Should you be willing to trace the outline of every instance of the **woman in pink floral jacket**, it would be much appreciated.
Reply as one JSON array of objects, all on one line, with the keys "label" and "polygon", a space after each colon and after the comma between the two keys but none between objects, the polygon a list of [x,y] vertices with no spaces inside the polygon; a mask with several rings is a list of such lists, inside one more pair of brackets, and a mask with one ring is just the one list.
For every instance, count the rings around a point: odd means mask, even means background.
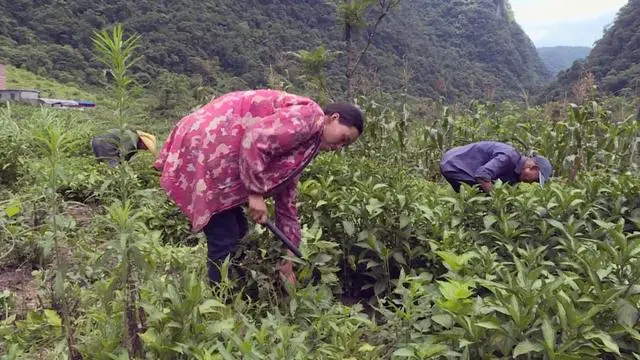
[{"label": "woman in pink floral jacket", "polygon": [[[163,172],[159,183],[190,220],[193,232],[204,231],[208,246],[208,274],[211,283],[220,281],[219,264],[235,250],[239,240],[246,234],[248,225],[241,206],[248,205],[248,213],[255,222],[262,223],[268,218],[264,197],[273,196],[275,201],[276,224],[297,246],[300,241],[300,226],[296,206],[297,184],[300,173],[321,150],[337,150],[354,142],[363,133],[364,117],[357,107],[344,103],[330,104],[323,109],[311,99],[275,90],[236,91],[219,97],[195,112],[181,119],[167,139],[153,167]],[[287,262],[280,269],[281,274],[292,283],[296,280],[291,263]]]}]

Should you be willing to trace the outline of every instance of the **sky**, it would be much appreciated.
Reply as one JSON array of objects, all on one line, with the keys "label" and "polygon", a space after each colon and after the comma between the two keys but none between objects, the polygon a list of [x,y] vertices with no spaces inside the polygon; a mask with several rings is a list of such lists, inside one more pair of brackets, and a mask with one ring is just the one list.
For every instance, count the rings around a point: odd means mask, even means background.
[{"label": "sky", "polygon": [[536,46],[555,46],[559,45],[592,47],[594,42],[601,38],[604,28],[612,23],[619,9],[626,4],[629,0],[510,0],[517,21]]}]

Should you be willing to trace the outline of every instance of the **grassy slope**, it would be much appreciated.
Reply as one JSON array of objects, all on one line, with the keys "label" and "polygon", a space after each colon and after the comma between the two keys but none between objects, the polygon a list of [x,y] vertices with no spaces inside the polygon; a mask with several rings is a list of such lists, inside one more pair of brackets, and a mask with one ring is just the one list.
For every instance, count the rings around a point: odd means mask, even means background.
[{"label": "grassy slope", "polygon": [[40,96],[46,98],[53,98],[75,100],[83,100],[96,101],[100,106],[100,102],[106,100],[106,95],[82,89],[73,84],[63,84],[51,79],[37,75],[29,71],[9,65],[7,67],[7,88],[33,89],[42,91]]},{"label": "grassy slope", "polygon": [[[7,88],[35,89],[41,91],[40,97],[75,100],[84,100],[95,101],[97,105],[96,108],[86,112],[86,119],[95,123],[98,129],[104,129],[116,126],[113,117],[113,111],[115,103],[106,91],[99,89],[88,89],[82,88],[75,84],[68,83],[64,84],[48,78],[38,75],[26,70],[14,67],[9,65],[7,68]],[[133,126],[138,126],[156,134],[163,135],[168,133],[178,119],[156,119],[136,116],[128,119],[128,125]],[[145,99],[138,99],[138,109],[143,108]]]}]

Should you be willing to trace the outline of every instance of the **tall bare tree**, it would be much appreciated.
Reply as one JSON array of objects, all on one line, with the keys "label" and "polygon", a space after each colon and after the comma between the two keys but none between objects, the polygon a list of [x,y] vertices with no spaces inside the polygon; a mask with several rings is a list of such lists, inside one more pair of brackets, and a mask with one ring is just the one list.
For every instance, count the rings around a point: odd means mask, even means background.
[{"label": "tall bare tree", "polygon": [[[336,6],[337,18],[343,29],[347,60],[345,75],[347,80],[347,98],[352,99],[354,90],[353,87],[353,80],[359,65],[367,52],[371,44],[380,24],[393,8],[399,5],[402,0],[333,0]],[[364,46],[358,51],[354,43],[354,38],[366,27],[366,33]],[[368,20],[367,16],[373,12],[373,20]]]}]

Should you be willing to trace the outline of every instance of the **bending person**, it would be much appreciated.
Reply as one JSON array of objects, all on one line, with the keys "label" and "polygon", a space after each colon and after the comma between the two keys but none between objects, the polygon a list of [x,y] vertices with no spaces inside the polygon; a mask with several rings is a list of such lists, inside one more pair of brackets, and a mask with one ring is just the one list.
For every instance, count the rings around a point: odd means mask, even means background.
[{"label": "bending person", "polygon": [[514,147],[504,143],[489,141],[482,141],[454,148],[446,152],[441,161],[440,166],[441,173],[457,193],[460,189],[461,184],[465,183],[471,186],[479,185],[484,192],[489,194],[493,187],[493,183],[499,179],[505,183],[514,184],[521,182],[538,182],[542,185],[552,177],[553,169],[549,161],[544,157],[535,155],[531,156],[526,156],[517,151]]},{"label": "bending person", "polygon": [[[268,216],[264,198],[271,196],[275,199],[276,224],[295,245],[299,245],[301,233],[296,207],[297,185],[299,175],[321,150],[337,150],[354,142],[363,133],[364,119],[359,109],[350,104],[336,103],[322,108],[311,99],[275,90],[236,91],[219,97],[183,119],[174,127],[154,165],[161,173],[160,184],[190,220],[194,232],[203,231],[207,238],[208,252],[208,274],[210,283],[220,282],[219,267],[226,257],[235,250],[239,241],[247,232],[247,224],[242,207],[248,204],[248,213],[255,222],[264,223]],[[280,267],[280,274],[291,282],[297,281],[289,261]]]},{"label": "bending person", "polygon": [[120,163],[121,157],[121,145],[125,153],[123,157],[127,162],[139,151],[149,150],[152,154],[156,155],[156,136],[138,130],[134,131],[130,130],[111,129],[104,134],[95,136],[91,140],[91,145],[94,155],[98,161],[106,161],[111,167],[115,167]]}]

